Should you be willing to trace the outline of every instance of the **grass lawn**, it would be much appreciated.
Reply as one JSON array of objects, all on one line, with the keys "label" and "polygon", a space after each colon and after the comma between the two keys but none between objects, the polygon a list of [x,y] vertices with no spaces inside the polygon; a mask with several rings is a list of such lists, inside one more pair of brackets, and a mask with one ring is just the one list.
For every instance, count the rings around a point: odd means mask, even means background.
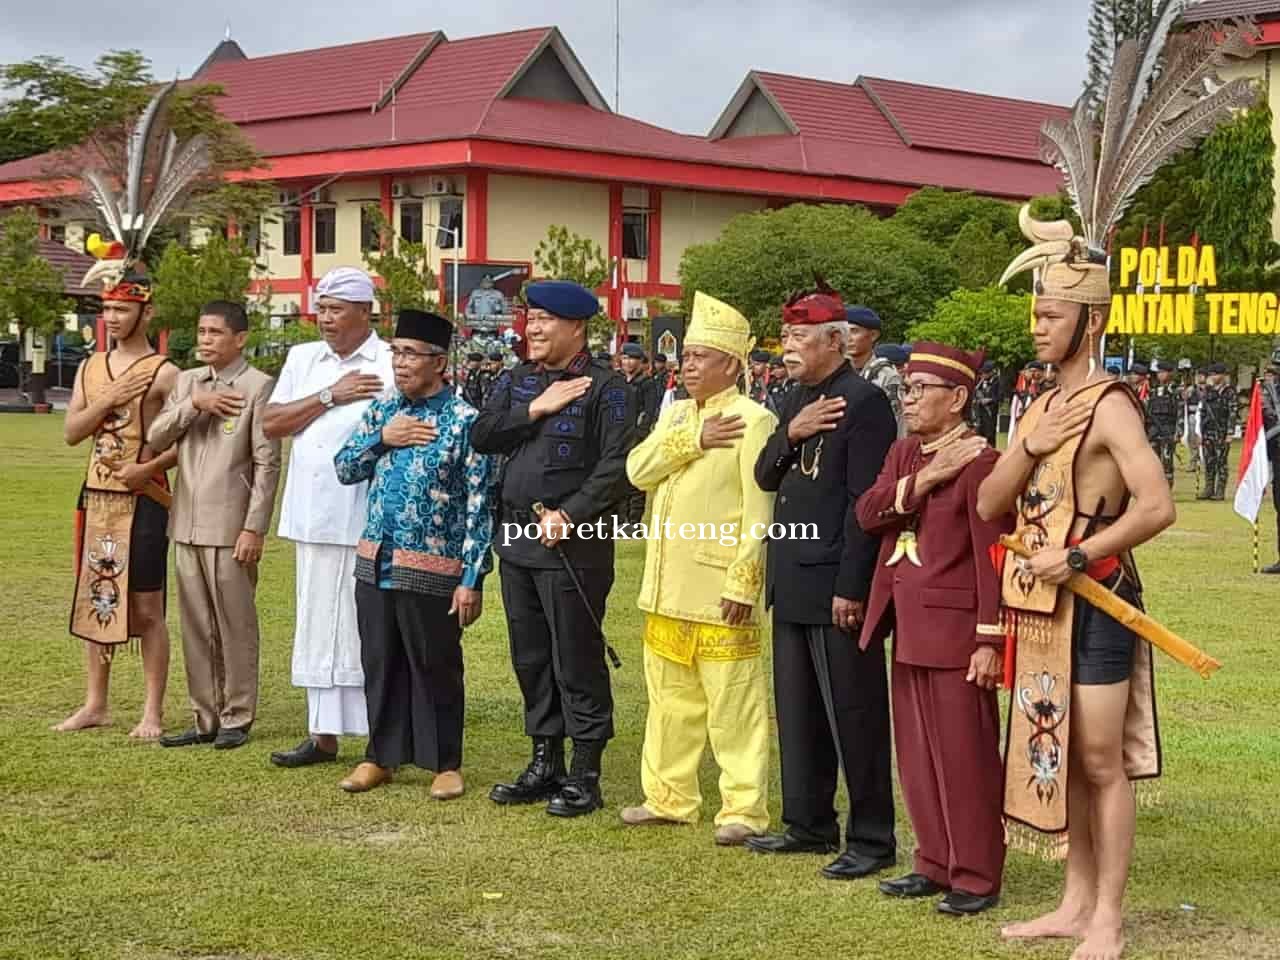
[{"label": "grass lawn", "polygon": [[[263,629],[261,709],[250,745],[237,751],[167,750],[126,739],[141,702],[141,663],[126,653],[114,664],[114,727],[73,736],[49,731],[82,697],[81,648],[66,635],[71,578],[71,511],[88,451],[63,446],[60,417],[0,416],[0,564],[5,602],[0,609],[0,845],[0,958],[112,960],[475,957],[685,957],[1066,958],[1070,945],[1004,946],[996,935],[999,923],[1049,908],[1059,890],[1061,866],[1010,854],[1002,906],[976,921],[938,917],[929,903],[890,902],[870,882],[836,883],[819,878],[820,857],[771,858],[712,846],[710,818],[718,798],[710,758],[704,764],[705,821],[698,827],[630,830],[619,825],[617,809],[640,799],[638,763],[646,707],[635,604],[642,546],[623,543],[606,627],[626,666],[614,675],[618,735],[605,755],[606,812],[566,823],[546,816],[539,807],[501,809],[486,800],[489,785],[517,773],[528,757],[496,584],[487,592],[484,618],[465,635],[468,701],[464,799],[444,805],[427,798],[428,775],[408,769],[391,787],[353,798],[336,783],[362,753],[364,743],[345,742],[340,765],[284,772],[268,764],[268,752],[294,745],[305,732],[304,695],[289,684],[294,552],[286,542],[269,540],[258,593]],[[1274,893],[1280,866],[1280,739],[1275,718],[1280,579],[1251,575],[1251,530],[1223,503],[1195,503],[1190,474],[1179,474],[1179,525],[1140,553],[1153,614],[1224,661],[1224,668],[1209,684],[1163,657],[1158,665],[1166,771],[1160,805],[1142,810],[1130,895],[1130,958],[1280,958],[1280,915]],[[173,650],[166,718],[170,731],[188,725],[184,674],[171,584]],[[900,808],[900,865],[907,867],[913,841]],[[1272,537],[1266,532],[1262,562],[1274,560]],[[771,809],[778,813],[777,757]],[[1275,530],[1269,505],[1262,530]]]}]

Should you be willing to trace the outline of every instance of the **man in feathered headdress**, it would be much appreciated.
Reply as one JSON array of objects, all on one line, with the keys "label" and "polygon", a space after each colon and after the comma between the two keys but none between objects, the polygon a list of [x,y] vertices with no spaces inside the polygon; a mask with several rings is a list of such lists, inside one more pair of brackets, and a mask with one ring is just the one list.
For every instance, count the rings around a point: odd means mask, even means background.
[{"label": "man in feathered headdress", "polygon": [[140,638],[146,684],[143,716],[129,736],[153,740],[162,734],[162,707],[168,667],[169,641],[164,612],[169,494],[165,471],[176,463],[175,449],[155,457],[145,441],[148,424],[158,414],[176,379],[177,367],[153,349],[146,335],[153,311],[151,286],[140,263],[149,235],[208,165],[207,144],[202,136],[180,144],[166,122],[176,83],[158,92],[138,120],[128,142],[124,169],[111,175],[96,169],[86,171],[83,179],[112,239],[90,236],[87,247],[100,260],[87,273],[81,285],[103,282],[103,317],[114,347],[92,355],[77,373],[64,428],[68,445],[94,439],[77,512],[77,568],[70,631],[87,642],[87,692],[84,706],[54,728],[66,732],[105,724],[110,720],[107,699],[111,651],[135,637]]},{"label": "man in feathered headdress", "polygon": [[1135,801],[1129,781],[1160,775],[1150,646],[1101,610],[1065,594],[1060,586],[1075,574],[1086,575],[1136,606],[1142,593],[1131,551],[1173,523],[1175,511],[1159,460],[1147,443],[1140,403],[1129,388],[1102,371],[1099,346],[1112,304],[1105,242],[1136,191],[1173,155],[1194,143],[1256,97],[1248,80],[1217,84],[1216,72],[1227,56],[1249,55],[1248,29],[1221,25],[1169,37],[1183,4],[1163,0],[1148,35],[1125,41],[1116,51],[1102,119],[1084,97],[1069,120],[1045,124],[1046,156],[1062,169],[1084,233],[1078,237],[1068,222],[1033,222],[1024,206],[1019,223],[1035,245],[1012,261],[1001,282],[1024,270],[1035,270],[1035,341],[1038,358],[1058,368],[1058,386],[1041,394],[1019,421],[1017,437],[979,490],[978,511],[989,520],[1014,509],[1018,525],[1015,536],[1033,555],[1004,562],[1002,596],[1016,655],[1006,759],[1005,812],[1015,842],[1027,827],[1060,841],[1069,830],[1066,885],[1061,906],[1044,918],[1004,928],[1006,937],[1079,937],[1076,958],[1111,960],[1123,950],[1122,904],[1134,836]]}]

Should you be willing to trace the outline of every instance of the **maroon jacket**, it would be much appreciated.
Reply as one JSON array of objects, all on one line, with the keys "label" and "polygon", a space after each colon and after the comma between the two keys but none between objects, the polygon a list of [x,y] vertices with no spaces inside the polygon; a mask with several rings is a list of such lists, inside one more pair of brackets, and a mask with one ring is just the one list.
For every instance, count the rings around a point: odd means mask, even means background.
[{"label": "maroon jacket", "polygon": [[[860,645],[863,649],[894,631],[896,661],[916,666],[949,669],[966,668],[978,644],[1004,645],[1004,636],[999,626],[1000,578],[991,561],[989,547],[1013,528],[1013,514],[992,523],[983,522],[976,511],[977,489],[998,460],[998,452],[988,448],[953,480],[936,487],[921,500],[914,493],[914,474],[932,458],[934,451],[925,452],[917,436],[896,441],[875,484],[857,500],[856,520],[866,533],[882,537]],[[894,566],[887,566],[901,532],[915,518],[920,568],[904,557]]]}]

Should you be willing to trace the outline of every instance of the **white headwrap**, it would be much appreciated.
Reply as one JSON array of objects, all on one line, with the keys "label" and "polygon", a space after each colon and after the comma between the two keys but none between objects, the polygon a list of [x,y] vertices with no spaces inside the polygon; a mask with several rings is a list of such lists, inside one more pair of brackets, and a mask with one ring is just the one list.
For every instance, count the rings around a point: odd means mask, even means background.
[{"label": "white headwrap", "polygon": [[326,296],[353,303],[372,303],[375,299],[374,284],[369,275],[358,268],[344,266],[331,269],[316,284],[314,298]]}]

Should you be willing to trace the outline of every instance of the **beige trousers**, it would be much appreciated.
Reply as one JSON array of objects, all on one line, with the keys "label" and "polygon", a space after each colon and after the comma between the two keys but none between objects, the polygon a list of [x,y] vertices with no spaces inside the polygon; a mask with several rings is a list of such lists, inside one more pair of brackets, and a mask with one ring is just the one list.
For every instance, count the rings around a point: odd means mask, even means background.
[{"label": "beige trousers", "polygon": [[186,675],[197,730],[205,734],[219,729],[248,727],[254,720],[258,694],[259,630],[255,599],[258,565],[243,565],[234,560],[232,547],[205,547],[177,543],[174,548]]}]

